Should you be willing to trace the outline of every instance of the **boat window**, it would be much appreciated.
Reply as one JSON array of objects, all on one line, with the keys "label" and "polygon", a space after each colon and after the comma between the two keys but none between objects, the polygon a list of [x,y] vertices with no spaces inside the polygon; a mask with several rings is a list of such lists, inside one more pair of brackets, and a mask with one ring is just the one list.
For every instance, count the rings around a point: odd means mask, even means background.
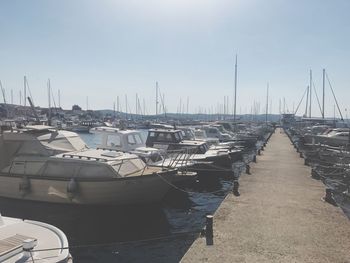
[{"label": "boat window", "polygon": [[144,161],[143,163],[141,159],[133,159],[129,160],[125,160],[121,163],[120,163],[113,165],[113,168],[122,176],[132,175],[133,174],[140,171],[140,170],[144,169],[145,166]]},{"label": "boat window", "polygon": [[136,142],[134,136],[131,134],[127,136],[127,140],[129,144],[136,144]]},{"label": "boat window", "polygon": [[150,132],[149,135],[149,137],[155,137],[155,132]]},{"label": "boat window", "polygon": [[158,141],[168,142],[172,142],[173,141],[171,133],[159,133],[158,136]]},{"label": "boat window", "polygon": [[143,142],[141,136],[138,134],[133,135],[135,136],[136,143],[139,144],[143,144]]},{"label": "boat window", "polygon": [[183,138],[183,136],[181,132],[176,132],[175,135],[175,137],[177,141],[181,141]]},{"label": "boat window", "polygon": [[209,133],[217,133],[217,130],[213,128],[210,128],[209,131]]},{"label": "boat window", "polygon": [[121,140],[119,135],[108,135],[107,138],[107,146],[113,147],[117,146],[121,146]]}]

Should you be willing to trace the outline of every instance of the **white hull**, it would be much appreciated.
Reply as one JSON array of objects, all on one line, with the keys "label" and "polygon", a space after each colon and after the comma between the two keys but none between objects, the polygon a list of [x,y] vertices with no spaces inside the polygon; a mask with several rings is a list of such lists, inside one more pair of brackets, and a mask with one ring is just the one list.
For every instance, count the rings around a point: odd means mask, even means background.
[{"label": "white hull", "polygon": [[[137,204],[156,203],[161,201],[171,186],[156,175],[148,175],[118,179],[90,180],[77,180],[78,189],[74,195],[67,192],[67,187],[70,179],[47,179],[35,178],[28,176],[30,183],[30,187],[28,191],[20,191],[20,185],[23,180],[21,176],[17,177],[13,175],[0,175],[0,196],[3,197],[24,200],[47,202],[52,203],[84,205],[101,205],[105,204],[114,205],[128,205]],[[160,175],[168,181],[172,181],[175,176],[174,174]]]}]

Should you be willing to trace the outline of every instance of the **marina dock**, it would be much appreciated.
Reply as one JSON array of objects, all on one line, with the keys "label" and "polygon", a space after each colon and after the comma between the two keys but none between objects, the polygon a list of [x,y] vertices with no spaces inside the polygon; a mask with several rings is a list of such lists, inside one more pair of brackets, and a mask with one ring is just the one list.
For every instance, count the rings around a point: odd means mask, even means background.
[{"label": "marina dock", "polygon": [[191,262],[343,262],[350,262],[350,222],[341,209],[321,200],[325,195],[325,187],[322,182],[312,179],[310,167],[304,165],[304,161],[295,150],[286,134],[282,131],[278,130],[272,136],[261,156],[257,157],[257,163],[251,165],[251,174],[242,175],[240,179],[240,196],[228,195],[214,215],[214,244],[207,246],[205,238],[198,238],[180,261],[184,263]]}]

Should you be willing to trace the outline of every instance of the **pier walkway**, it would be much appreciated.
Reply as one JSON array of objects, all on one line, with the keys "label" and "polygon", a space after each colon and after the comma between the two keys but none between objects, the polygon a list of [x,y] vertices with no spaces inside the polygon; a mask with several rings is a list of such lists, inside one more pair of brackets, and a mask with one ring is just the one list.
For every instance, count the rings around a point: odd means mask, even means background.
[{"label": "pier walkway", "polygon": [[240,197],[229,194],[214,215],[214,245],[207,247],[205,238],[198,238],[183,257],[181,262],[185,263],[192,262],[281,262],[329,262],[350,263],[350,222],[340,209],[321,200],[325,193],[325,186],[319,181],[310,178],[310,167],[304,166],[304,162],[296,152],[287,136],[282,132],[276,130],[262,154],[258,159],[256,164],[252,164],[250,175],[242,175],[240,179]]}]

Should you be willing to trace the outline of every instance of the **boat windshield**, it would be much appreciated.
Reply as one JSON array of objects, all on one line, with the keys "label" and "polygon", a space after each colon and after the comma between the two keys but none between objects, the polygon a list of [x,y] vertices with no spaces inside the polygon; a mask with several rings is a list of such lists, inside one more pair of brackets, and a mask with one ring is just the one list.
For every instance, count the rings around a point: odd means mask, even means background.
[{"label": "boat windshield", "polygon": [[121,146],[121,140],[120,135],[116,134],[112,134],[107,136],[107,139],[106,143],[108,147],[116,147]]},{"label": "boat windshield", "polygon": [[121,162],[116,163],[112,165],[114,169],[119,175],[123,177],[128,176],[136,175],[139,171],[142,171],[145,167],[145,163],[140,159],[135,159],[137,158],[133,159],[124,160]]}]

